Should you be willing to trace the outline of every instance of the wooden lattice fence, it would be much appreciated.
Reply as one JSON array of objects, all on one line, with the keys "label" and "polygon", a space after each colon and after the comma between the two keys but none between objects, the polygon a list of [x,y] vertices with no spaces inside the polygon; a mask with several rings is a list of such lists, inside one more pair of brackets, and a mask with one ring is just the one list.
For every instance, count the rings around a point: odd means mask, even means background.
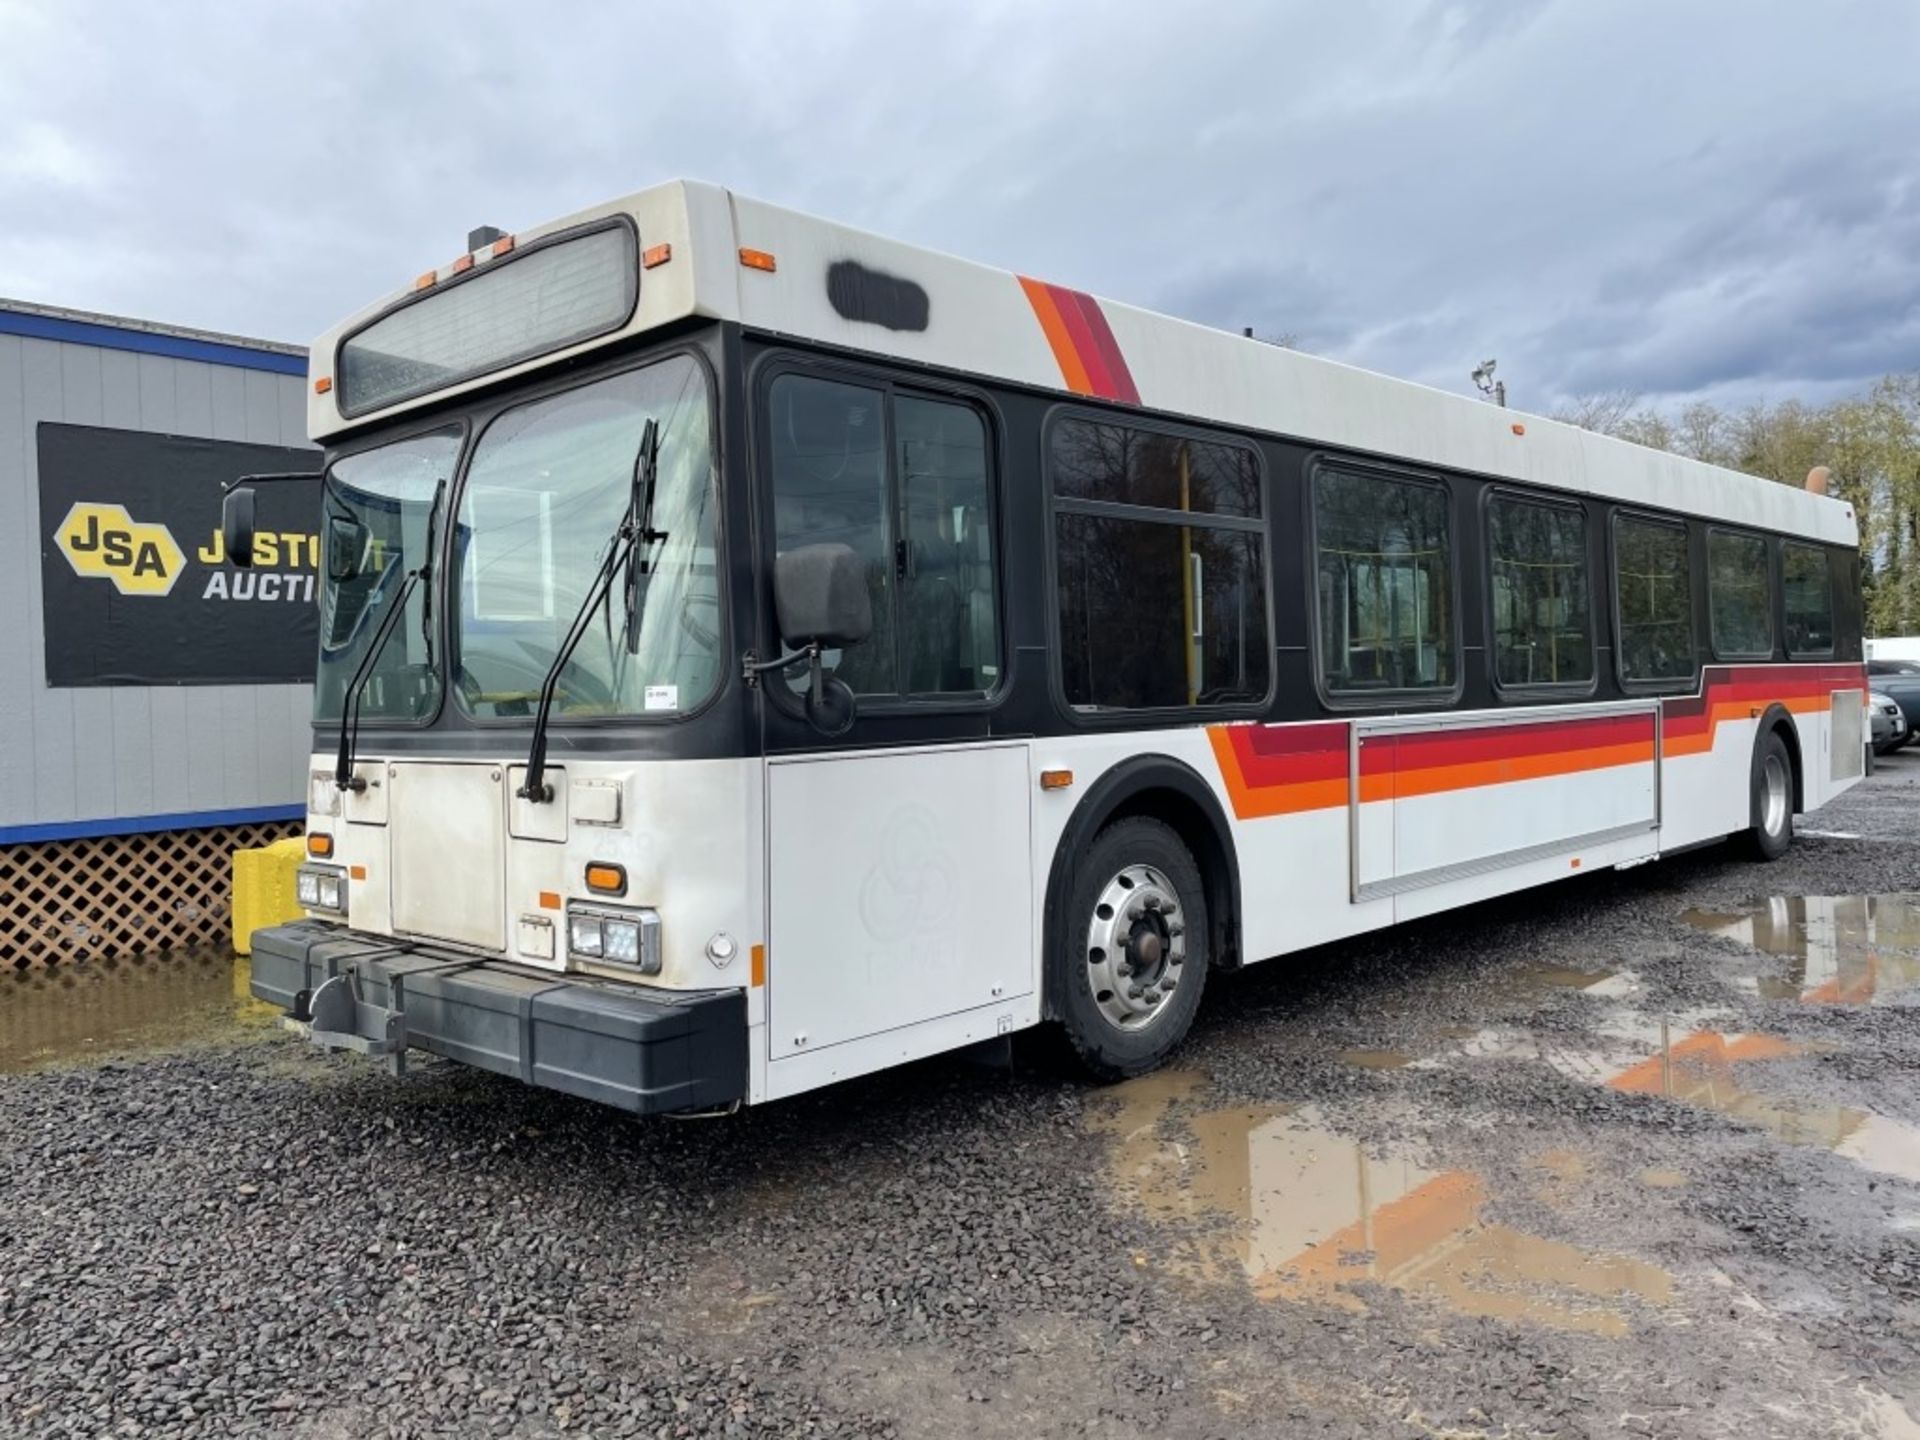
[{"label": "wooden lattice fence", "polygon": [[27,969],[224,944],[229,939],[232,853],[235,849],[260,845],[301,832],[296,820],[188,830],[0,846],[0,967]]}]

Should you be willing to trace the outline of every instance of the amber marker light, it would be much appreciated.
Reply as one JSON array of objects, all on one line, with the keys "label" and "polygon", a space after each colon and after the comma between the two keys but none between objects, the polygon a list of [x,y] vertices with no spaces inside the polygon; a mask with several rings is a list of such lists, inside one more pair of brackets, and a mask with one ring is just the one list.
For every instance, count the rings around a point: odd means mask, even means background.
[{"label": "amber marker light", "polygon": [[662,243],[645,249],[642,258],[643,268],[650,269],[669,262],[672,257],[671,244]]},{"label": "amber marker light", "polygon": [[1074,773],[1068,769],[1045,769],[1040,772],[1040,787],[1044,790],[1061,790],[1071,787],[1074,782]]},{"label": "amber marker light", "polygon": [[330,858],[334,852],[333,837],[328,833],[314,832],[307,836],[307,848],[309,855],[318,858]]},{"label": "amber marker light", "polygon": [[769,252],[742,247],[739,251],[740,264],[745,267],[771,273],[776,271],[777,266],[775,256]]},{"label": "amber marker light", "polygon": [[413,284],[413,289],[417,291],[432,287],[437,282],[437,273],[433,271],[423,273],[417,277]]},{"label": "amber marker light", "polygon": [[313,383],[314,393],[322,395],[329,393],[334,385],[331,377],[322,376],[316,378]]},{"label": "amber marker light", "polygon": [[539,904],[541,908],[549,910],[560,910],[562,906],[562,900],[558,892],[548,891],[540,891],[539,896]]},{"label": "amber marker light", "polygon": [[365,865],[350,865],[349,872],[350,878],[355,881],[364,881],[367,877],[367,870]]},{"label": "amber marker light", "polygon": [[471,269],[475,262],[473,254],[469,253],[460,256],[452,264],[451,269],[454,274],[463,273]]},{"label": "amber marker light", "polygon": [[493,242],[491,249],[491,255],[497,258],[511,253],[515,247],[515,236],[508,235],[500,238]]},{"label": "amber marker light", "polygon": [[1525,426],[1521,423],[1516,422],[1511,425],[1511,432],[1517,436],[1524,436],[1525,432]]},{"label": "amber marker light", "polygon": [[623,866],[601,862],[593,862],[586,867],[585,878],[587,887],[596,893],[614,895],[625,894],[627,879]]}]

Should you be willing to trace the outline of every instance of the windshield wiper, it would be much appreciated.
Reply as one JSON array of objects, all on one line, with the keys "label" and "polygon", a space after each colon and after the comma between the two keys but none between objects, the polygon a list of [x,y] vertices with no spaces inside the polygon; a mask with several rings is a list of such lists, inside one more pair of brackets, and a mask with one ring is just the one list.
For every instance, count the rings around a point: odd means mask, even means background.
[{"label": "windshield wiper", "polygon": [[654,418],[647,419],[632,469],[628,502],[609,542],[600,566],[544,678],[534,719],[524,782],[515,793],[531,803],[550,803],[554,792],[544,781],[548,725],[558,680],[591,623],[594,610],[610,592],[612,580],[623,562],[627,562],[625,633],[629,650],[637,648],[637,618],[640,604],[639,567],[645,561],[632,558],[636,544],[666,538],[650,527],[658,457],[658,426]]},{"label": "windshield wiper", "polygon": [[[438,518],[448,483],[444,478],[437,482],[426,526],[426,546],[420,563],[408,572],[382,617],[371,643],[342,696],[341,726],[334,778],[337,790],[358,792],[365,789],[365,782],[353,774],[359,717],[359,707],[365,685],[413,591],[431,578]],[[427,635],[429,665],[431,661],[431,637]]]}]

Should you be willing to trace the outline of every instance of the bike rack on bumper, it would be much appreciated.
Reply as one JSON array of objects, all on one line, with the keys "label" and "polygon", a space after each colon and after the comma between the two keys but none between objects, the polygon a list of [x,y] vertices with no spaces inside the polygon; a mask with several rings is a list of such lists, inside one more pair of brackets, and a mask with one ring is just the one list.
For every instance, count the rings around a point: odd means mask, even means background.
[{"label": "bike rack on bumper", "polygon": [[743,990],[680,992],[647,989],[482,959],[426,944],[355,935],[338,925],[303,920],[253,934],[252,995],[287,1011],[315,1044],[383,1059],[394,1074],[403,1074],[410,1047],[640,1114],[726,1107],[744,1099],[747,1085],[747,1023]]}]

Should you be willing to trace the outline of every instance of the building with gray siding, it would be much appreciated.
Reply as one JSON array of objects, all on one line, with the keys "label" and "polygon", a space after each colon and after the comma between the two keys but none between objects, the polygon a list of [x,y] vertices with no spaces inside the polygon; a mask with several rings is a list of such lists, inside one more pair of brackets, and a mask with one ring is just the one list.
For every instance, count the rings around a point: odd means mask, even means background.
[{"label": "building with gray siding", "polygon": [[[122,581],[88,576],[78,551],[97,542],[101,525],[71,506],[72,534],[49,536],[64,521],[43,511],[43,456],[145,443],[173,464],[220,466],[304,447],[305,351],[295,347],[0,300],[0,901],[8,898],[8,852],[17,871],[32,846],[290,822],[303,812],[311,687],[288,676],[311,673],[311,603],[238,616],[252,625],[251,638],[235,639],[218,627],[196,634],[191,586],[225,590],[235,571],[214,579],[215,565],[173,566],[170,639],[152,639],[153,597],[113,593]],[[218,668],[284,625],[282,669],[265,680],[239,673],[219,684]],[[197,475],[195,530],[169,549],[187,561],[212,538],[204,517],[219,491]],[[106,619],[99,644],[71,637],[78,613],[92,606]],[[93,679],[51,676],[74,666],[98,665]],[[116,645],[129,652],[108,664],[102,657]],[[102,513],[127,514],[134,506],[112,505]]]}]

